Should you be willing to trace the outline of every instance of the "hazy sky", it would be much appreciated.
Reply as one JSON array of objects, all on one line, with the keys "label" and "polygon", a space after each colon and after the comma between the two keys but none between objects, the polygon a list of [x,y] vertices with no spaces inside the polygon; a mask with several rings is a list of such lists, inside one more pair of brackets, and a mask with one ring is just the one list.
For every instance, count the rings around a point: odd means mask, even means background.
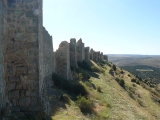
[{"label": "hazy sky", "polygon": [[160,0],[43,0],[43,24],[51,35],[53,36],[53,41],[54,51],[59,47],[60,42],[65,40],[69,42],[71,38],[76,38],[78,41],[80,37],[85,44],[85,45],[90,47],[97,51],[101,51],[107,54],[149,54],[160,55]]}]

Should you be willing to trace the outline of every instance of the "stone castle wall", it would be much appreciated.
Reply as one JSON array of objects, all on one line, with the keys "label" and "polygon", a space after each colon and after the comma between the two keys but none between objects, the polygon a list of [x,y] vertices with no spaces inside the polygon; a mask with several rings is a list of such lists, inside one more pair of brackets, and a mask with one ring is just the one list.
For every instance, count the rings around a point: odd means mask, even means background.
[{"label": "stone castle wall", "polygon": [[[42,11],[42,0],[1,0],[0,3],[0,110],[7,105],[10,105],[10,114],[18,114],[23,116],[43,114],[44,110],[48,115],[50,112],[50,106],[48,100],[47,89],[53,85],[51,77],[54,71],[59,75],[69,80],[72,80],[72,76],[70,66],[78,67],[77,61],[81,62],[84,60],[96,59],[96,60],[100,59],[100,52],[89,51],[89,47],[84,48],[84,44],[81,39],[76,43],[76,39],[71,39],[69,44],[68,42],[64,41],[59,45],[59,49],[55,52],[53,52],[53,47],[52,38],[43,26]],[[106,59],[105,55],[104,57],[108,62],[108,55]]]},{"label": "stone castle wall", "polygon": [[88,60],[86,61],[90,60],[90,53],[89,52],[90,48],[89,47],[85,47],[85,60]]},{"label": "stone castle wall", "polygon": [[[43,59],[43,41],[42,16],[42,0],[26,1],[19,1],[11,0],[7,2],[6,23],[1,23],[0,24],[4,24],[6,31],[0,30],[0,33],[4,32],[3,37],[0,38],[2,46],[5,46],[5,48],[0,47],[0,58],[3,58],[0,60],[1,70],[3,71],[3,65],[5,63],[4,72],[4,80],[3,77],[3,72],[0,75],[1,79],[0,80],[3,85],[1,92],[4,86],[5,91],[6,101],[10,106],[11,113],[17,114],[21,112],[21,115],[28,115],[30,114],[35,115],[44,111],[44,107],[47,107],[41,102],[46,103],[46,97],[41,94],[45,94],[42,91],[44,84],[44,78],[47,73],[44,73],[44,67],[43,60],[45,63],[45,59]],[[0,14],[4,14],[1,11]],[[2,54],[5,54],[4,58]],[[7,82],[4,84],[2,83]],[[5,21],[0,21],[1,22]]]},{"label": "stone castle wall", "polygon": [[55,71],[55,67],[54,58],[53,50],[52,35],[51,37],[47,30],[43,27],[43,32],[42,47],[43,47],[42,50],[43,50],[42,53],[42,58],[39,58],[43,60],[41,64],[38,65],[42,67],[42,73],[40,73],[40,76],[42,76],[42,78],[39,85],[40,85],[40,90],[39,88],[40,92],[41,98],[44,104],[45,110],[47,110],[48,115],[50,111],[50,107],[48,101],[48,97],[50,97],[46,94],[47,90],[48,89],[52,87],[53,83],[52,76]]},{"label": "stone castle wall", "polygon": [[100,60],[103,60],[103,52],[101,52],[100,55]]},{"label": "stone castle wall", "polygon": [[78,62],[82,62],[83,61],[82,57],[83,59],[82,55],[83,57],[83,48],[82,39],[78,40],[76,45],[77,47],[77,60]]},{"label": "stone castle wall", "polygon": [[4,73],[4,40],[5,28],[4,30],[6,23],[5,24],[6,20],[5,18],[7,17],[5,16],[6,14],[6,5],[5,5],[3,0],[1,0],[0,3],[0,110],[4,107],[6,102],[5,97],[4,90],[5,92],[5,88]]},{"label": "stone castle wall", "polygon": [[70,52],[69,43],[66,41],[62,41],[60,45],[59,46],[58,50],[56,52],[56,71],[58,75],[63,77],[64,78],[68,80],[71,80],[72,78],[70,67]]},{"label": "stone castle wall", "polygon": [[85,45],[82,41],[82,61],[86,60],[85,59]]},{"label": "stone castle wall", "polygon": [[91,49],[89,55],[90,53],[90,59],[93,60],[93,55],[94,57],[93,52],[94,52],[93,49]]},{"label": "stone castle wall", "polygon": [[105,55],[103,56],[104,60],[106,60],[108,63],[108,55]]},{"label": "stone castle wall", "polygon": [[76,68],[78,67],[77,62],[77,52],[76,43],[76,39],[75,38],[71,38],[70,41],[69,46],[70,44],[70,63],[71,67]]},{"label": "stone castle wall", "polygon": [[97,60],[99,59],[99,52],[94,52],[95,54],[94,55],[94,59]]}]

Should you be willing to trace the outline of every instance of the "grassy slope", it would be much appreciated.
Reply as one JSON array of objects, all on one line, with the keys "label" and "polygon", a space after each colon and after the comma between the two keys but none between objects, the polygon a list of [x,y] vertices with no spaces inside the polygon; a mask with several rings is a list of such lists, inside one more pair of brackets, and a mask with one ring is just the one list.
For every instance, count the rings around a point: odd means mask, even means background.
[{"label": "grassy slope", "polygon": [[[98,120],[108,119],[111,120],[160,120],[160,106],[151,99],[151,93],[150,91],[145,89],[141,86],[136,84],[134,88],[133,85],[134,83],[131,82],[131,78],[134,78],[134,75],[123,70],[126,73],[120,74],[121,69],[120,71],[119,67],[116,71],[117,75],[113,76],[112,77],[109,73],[110,67],[107,65],[105,65],[105,74],[103,73],[100,74],[96,73],[98,75],[95,77],[91,77],[90,80],[96,87],[100,86],[102,90],[102,92],[96,92],[98,91],[91,87],[88,87],[90,93],[88,97],[94,101],[94,112],[97,114],[92,114],[84,115],[77,106],[75,102],[72,101],[71,105],[65,104],[64,103],[59,101],[58,94],[59,93],[66,92],[59,89],[57,89],[51,90],[56,93],[55,96],[50,96],[50,101],[52,101],[52,115],[53,113],[52,119],[55,120],[91,120],[89,119]],[[116,77],[124,79],[126,86],[132,88],[132,92],[131,94],[135,97],[131,98],[128,92],[119,85],[115,79]],[[91,63],[95,64],[93,61]],[[130,74],[130,77],[127,75]]]}]

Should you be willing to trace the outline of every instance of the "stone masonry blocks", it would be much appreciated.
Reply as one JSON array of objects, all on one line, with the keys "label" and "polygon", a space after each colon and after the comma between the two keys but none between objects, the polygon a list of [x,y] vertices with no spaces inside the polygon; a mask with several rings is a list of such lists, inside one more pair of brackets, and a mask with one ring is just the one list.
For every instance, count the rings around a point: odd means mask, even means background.
[{"label": "stone masonry blocks", "polygon": [[81,37],[77,42],[76,46],[77,44],[77,62],[82,62],[84,58],[83,55],[84,57],[84,52],[83,51],[84,47],[82,41]]},{"label": "stone masonry blocks", "polygon": [[76,68],[78,67],[77,62],[77,53],[76,40],[75,38],[71,38],[70,41],[69,46],[70,44],[70,63],[71,67]]},{"label": "stone masonry blocks", "polygon": [[[44,32],[44,37],[46,37],[46,31],[43,31],[42,24],[42,0],[27,1],[27,0],[12,0],[5,1],[5,5],[2,5],[2,0],[0,2],[0,31],[0,45],[6,47],[0,47],[0,70],[3,70],[0,74],[0,85],[2,85],[1,90],[2,94],[4,94],[3,89],[5,89],[5,95],[0,95],[0,96],[6,96],[6,102],[10,105],[11,109],[11,113],[17,112],[17,111],[25,113],[31,113],[35,115],[40,112],[47,111],[44,107],[47,108],[44,103],[47,103],[46,98],[41,91],[45,91],[44,89],[45,83],[44,79],[52,70],[47,67],[51,64],[51,60],[46,60],[42,57],[49,57],[51,52],[51,48],[54,48],[50,45],[48,48],[50,50],[49,54],[47,48],[48,45],[45,46],[46,42],[44,41],[43,34]],[[51,38],[49,35],[46,39],[51,44]],[[5,14],[3,6],[7,9]],[[42,70],[48,70],[46,73]],[[7,82],[4,84],[2,83]],[[5,27],[5,29],[2,28]]]},{"label": "stone masonry blocks", "polygon": [[56,70],[58,75],[63,77],[64,78],[68,80],[71,80],[72,78],[70,67],[70,52],[69,43],[66,41],[62,41],[59,46],[58,50],[56,52]]},{"label": "stone masonry blocks", "polygon": [[89,47],[85,47],[85,60],[89,61],[90,60],[90,56],[89,52],[90,48]]},{"label": "stone masonry blocks", "polygon": [[86,44],[82,43],[82,61],[86,60],[85,59],[85,45]]},{"label": "stone masonry blocks", "polygon": [[103,52],[101,52],[100,55],[100,60],[103,60]]},{"label": "stone masonry blocks", "polygon": [[104,61],[105,59],[108,63],[108,55],[104,55],[103,58],[104,56]]},{"label": "stone masonry blocks", "polygon": [[90,52],[90,59],[93,60],[93,49],[91,49]]}]

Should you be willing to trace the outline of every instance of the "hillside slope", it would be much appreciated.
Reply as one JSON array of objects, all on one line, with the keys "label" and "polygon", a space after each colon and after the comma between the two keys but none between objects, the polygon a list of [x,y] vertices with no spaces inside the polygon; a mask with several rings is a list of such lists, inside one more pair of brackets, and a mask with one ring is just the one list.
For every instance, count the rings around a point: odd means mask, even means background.
[{"label": "hillside slope", "polygon": [[[109,63],[102,62],[96,63],[91,60],[90,65],[98,67],[104,70],[96,72],[92,72],[88,70],[84,70],[84,73],[91,75],[89,79],[81,78],[79,74],[77,79],[80,80],[80,83],[83,84],[88,91],[88,94],[84,96],[87,100],[91,102],[91,107],[90,111],[84,112],[81,108],[79,104],[83,97],[83,95],[78,97],[71,92],[69,92],[65,89],[61,89],[61,87],[54,86],[54,89],[51,90],[50,100],[52,104],[51,111],[52,109],[52,120],[160,120],[160,95],[155,89],[150,87],[144,83],[138,80],[135,76],[128,72],[117,67],[115,69],[113,64]],[[61,100],[62,94],[67,95],[70,102],[64,102],[64,100]],[[83,105],[86,107],[88,105]],[[74,81],[69,81],[72,82]]]}]

